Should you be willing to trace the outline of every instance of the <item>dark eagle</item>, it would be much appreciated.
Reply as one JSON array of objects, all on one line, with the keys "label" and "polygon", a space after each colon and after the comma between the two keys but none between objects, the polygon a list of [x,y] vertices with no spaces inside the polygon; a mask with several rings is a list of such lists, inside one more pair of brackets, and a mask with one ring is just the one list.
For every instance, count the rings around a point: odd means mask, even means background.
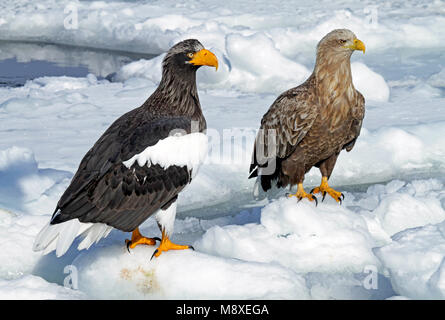
[{"label": "dark eagle", "polygon": [[[328,194],[341,203],[342,194],[329,186],[328,182],[339,154],[344,149],[351,151],[360,133],[365,111],[365,100],[361,93],[354,88],[352,81],[350,62],[350,57],[355,50],[365,51],[365,46],[350,30],[338,29],[329,33],[318,43],[314,70],[310,77],[302,84],[283,93],[276,99],[262,119],[260,130],[256,138],[249,178],[258,177],[257,181],[264,191],[269,190],[274,183],[277,187],[298,185],[296,194],[290,195],[300,198],[307,198],[312,201],[317,199],[311,193],[320,193],[324,196]],[[322,175],[321,185],[307,194],[303,188],[304,175],[314,166],[318,167]]]},{"label": "dark eagle", "polygon": [[[60,199],[50,222],[38,235],[34,244],[34,250],[48,252],[55,249],[57,256],[63,255],[79,234],[84,238],[77,248],[84,249],[108,234],[113,227],[126,232],[132,232],[131,240],[127,240],[127,248],[132,248],[140,244],[156,245],[156,240],[162,241],[153,256],[159,256],[162,252],[172,249],[185,249],[190,247],[173,244],[170,239],[176,214],[177,196],[191,181],[207,153],[206,121],[201,110],[196,83],[196,71],[203,65],[217,67],[218,61],[214,54],[204,48],[200,42],[192,38],[174,45],[165,56],[162,67],[162,78],[158,87],[150,97],[139,107],[118,118],[105,132],[83,158],[70,184]],[[154,213],[163,238],[145,238],[139,233],[138,226]]]}]

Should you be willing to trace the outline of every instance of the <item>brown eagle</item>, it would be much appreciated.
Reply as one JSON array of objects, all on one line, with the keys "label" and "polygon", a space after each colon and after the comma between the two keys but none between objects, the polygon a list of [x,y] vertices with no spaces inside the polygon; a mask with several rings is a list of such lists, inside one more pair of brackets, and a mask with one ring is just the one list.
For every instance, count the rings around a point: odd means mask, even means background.
[{"label": "brown eagle", "polygon": [[[249,178],[258,177],[257,182],[265,192],[274,184],[278,187],[298,185],[297,192],[291,196],[317,201],[312,193],[321,193],[324,199],[326,193],[332,196],[336,201],[341,203],[342,193],[331,188],[328,184],[328,180],[332,172],[339,154],[344,149],[351,151],[360,133],[365,111],[365,101],[363,95],[353,87],[350,63],[350,57],[355,50],[365,51],[365,46],[362,41],[358,40],[354,33],[346,29],[338,29],[332,31],[322,38],[317,46],[316,61],[313,73],[304,83],[283,93],[276,99],[262,119],[260,129],[255,142]],[[304,175],[314,166],[318,167],[322,175],[321,185],[313,189],[309,194],[305,192],[303,185]]]},{"label": "brown eagle", "polygon": [[[160,240],[160,244],[153,254],[157,257],[163,252],[173,249],[187,249],[191,246],[173,244],[169,239],[172,233],[176,212],[178,194],[190,183],[207,153],[206,121],[201,109],[196,83],[196,71],[202,66],[218,67],[218,61],[215,55],[207,49],[196,39],[188,39],[176,44],[167,52],[162,65],[162,78],[158,87],[142,106],[124,114],[110,126],[83,158],[70,184],[61,197],[50,221],[37,236],[34,245],[34,250],[48,252],[56,249],[57,256],[64,255],[77,236],[84,237],[77,249],[85,249],[109,234],[112,228],[127,232],[132,232],[131,240],[127,240],[127,248],[133,248],[139,244],[156,245],[156,240]],[[138,227],[153,214],[162,233],[162,239],[145,237],[140,234]]]}]

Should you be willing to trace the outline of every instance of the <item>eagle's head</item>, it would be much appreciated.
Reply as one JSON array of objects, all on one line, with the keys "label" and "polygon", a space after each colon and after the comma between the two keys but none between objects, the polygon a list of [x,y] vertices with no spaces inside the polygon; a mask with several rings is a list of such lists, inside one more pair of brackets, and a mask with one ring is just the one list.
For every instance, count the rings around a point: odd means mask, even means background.
[{"label": "eagle's head", "polygon": [[187,39],[176,44],[168,51],[163,61],[163,68],[165,69],[174,70],[180,73],[194,73],[200,66],[210,66],[218,68],[218,61],[215,55],[210,51],[204,48],[204,47],[197,39]]},{"label": "eagle's head", "polygon": [[365,52],[365,46],[363,42],[357,38],[355,34],[351,31],[347,29],[335,29],[322,38],[318,44],[317,49],[317,54],[332,55],[339,56],[350,57],[355,50],[359,50]]}]

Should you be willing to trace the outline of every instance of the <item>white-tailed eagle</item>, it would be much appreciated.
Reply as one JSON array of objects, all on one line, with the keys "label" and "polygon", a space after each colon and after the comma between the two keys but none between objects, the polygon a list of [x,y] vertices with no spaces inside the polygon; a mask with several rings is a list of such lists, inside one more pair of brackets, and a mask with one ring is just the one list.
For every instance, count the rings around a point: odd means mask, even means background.
[{"label": "white-tailed eagle", "polygon": [[[344,149],[351,151],[360,133],[365,111],[365,100],[361,93],[354,88],[351,74],[350,57],[355,50],[365,51],[365,46],[350,30],[338,29],[329,33],[318,43],[314,70],[310,77],[302,84],[283,93],[276,99],[262,119],[260,130],[255,143],[249,178],[258,177],[257,184],[266,192],[273,184],[279,187],[298,185],[297,192],[293,195],[300,199],[306,198],[312,201],[316,200],[312,193],[320,193],[324,196],[328,194],[341,203],[342,193],[331,188],[328,184],[328,180],[332,172],[339,154]],[[310,193],[306,193],[303,187],[304,175],[314,166],[320,168],[322,179],[320,186],[313,189]]]}]

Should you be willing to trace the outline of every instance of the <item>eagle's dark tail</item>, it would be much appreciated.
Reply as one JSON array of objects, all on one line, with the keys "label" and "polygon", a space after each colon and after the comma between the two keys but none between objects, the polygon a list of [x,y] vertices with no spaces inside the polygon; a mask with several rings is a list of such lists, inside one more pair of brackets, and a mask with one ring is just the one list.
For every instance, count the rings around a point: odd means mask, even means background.
[{"label": "eagle's dark tail", "polygon": [[276,185],[277,187],[281,187],[287,183],[283,183],[282,178],[281,180],[282,175],[280,174],[281,170],[281,159],[277,158],[276,161],[276,166],[274,172],[271,174],[261,174],[260,167],[261,167],[255,160],[251,165],[249,171],[250,173],[248,179],[257,177],[259,183],[264,192],[265,192],[272,188],[272,185]]}]

